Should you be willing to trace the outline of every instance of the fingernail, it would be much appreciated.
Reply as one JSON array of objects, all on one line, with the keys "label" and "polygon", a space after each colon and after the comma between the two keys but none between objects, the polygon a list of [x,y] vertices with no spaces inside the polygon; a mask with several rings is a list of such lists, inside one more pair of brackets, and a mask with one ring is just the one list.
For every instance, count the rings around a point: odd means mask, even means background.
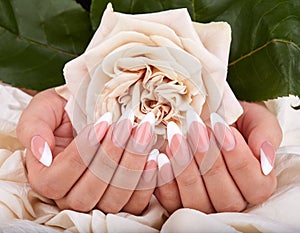
[{"label": "fingernail", "polygon": [[233,150],[236,144],[234,136],[231,129],[221,116],[216,113],[211,113],[211,117],[210,115],[212,129],[217,140],[221,148],[226,151],[230,151]]},{"label": "fingernail", "polygon": [[159,186],[160,186],[167,183],[171,182],[174,178],[172,169],[169,158],[163,153],[160,153],[158,156],[157,160],[159,173],[160,174],[159,177],[163,180],[159,181]]},{"label": "fingernail", "polygon": [[193,152],[197,151],[202,153],[208,151],[209,147],[209,139],[206,126],[205,125],[198,114],[193,110],[188,110],[187,112],[186,119],[188,128],[188,132],[190,136],[189,139],[189,143],[191,144],[191,148]]},{"label": "fingernail", "polygon": [[175,135],[179,135],[182,136],[182,132],[181,131],[177,125],[177,124],[171,121],[170,121],[167,126],[167,135],[169,146],[171,145],[171,142]]},{"label": "fingernail", "polygon": [[274,165],[275,159],[275,150],[273,146],[270,142],[267,141],[263,143],[260,150],[260,157],[261,167],[264,175],[268,175],[272,170]]},{"label": "fingernail", "polygon": [[[96,140],[97,138],[96,143],[99,143],[103,138],[109,126],[111,125],[112,121],[112,114],[109,112],[107,112],[101,116],[96,122],[94,125],[94,129],[96,138]],[[96,141],[95,140],[94,138],[89,138],[90,142]],[[91,137],[94,137],[93,134],[88,135]]]},{"label": "fingernail", "polygon": [[156,149],[153,149],[149,154],[146,164],[145,169],[143,173],[142,177],[146,183],[150,183],[153,179],[155,175],[157,167],[157,161],[159,153],[160,152]]},{"label": "fingernail", "polygon": [[44,166],[48,167],[51,165],[52,161],[52,154],[50,148],[48,144],[42,137],[38,136],[34,136],[31,141],[31,150],[33,154]]},{"label": "fingernail", "polygon": [[169,148],[175,160],[178,164],[182,166],[187,165],[190,160],[189,148],[188,147],[186,141],[183,137],[182,133],[177,124],[172,121],[168,123],[167,128],[167,135]]},{"label": "fingernail", "polygon": [[117,147],[124,148],[131,134],[132,129],[134,121],[134,113],[132,109],[129,109],[125,111],[116,124],[114,130],[113,129],[112,141]]},{"label": "fingernail", "polygon": [[146,115],[143,119],[139,124],[135,132],[134,136],[135,142],[141,145],[149,144],[153,135],[155,123],[155,117],[154,113],[150,112],[146,114]]}]

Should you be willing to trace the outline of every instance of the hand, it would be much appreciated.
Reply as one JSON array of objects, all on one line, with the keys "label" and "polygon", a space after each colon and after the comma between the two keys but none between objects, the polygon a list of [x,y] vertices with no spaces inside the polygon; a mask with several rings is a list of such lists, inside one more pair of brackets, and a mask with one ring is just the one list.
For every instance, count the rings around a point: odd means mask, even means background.
[{"label": "hand", "polygon": [[[26,165],[28,172],[28,180],[34,190],[44,196],[53,199],[61,209],[71,209],[86,212],[96,207],[106,212],[114,213],[124,210],[131,213],[138,214],[148,205],[155,186],[156,162],[155,153],[147,160],[153,141],[153,133],[151,127],[152,121],[148,118],[136,129],[132,131],[132,122],[129,115],[125,116],[117,123],[110,126],[109,114],[104,114],[97,123],[88,126],[74,138],[72,125],[64,109],[66,101],[62,98],[52,89],[40,93],[34,97],[28,107],[23,113],[17,128],[17,132],[19,139],[27,149],[26,158]],[[120,186],[124,180],[124,171],[127,175],[131,175],[131,179],[126,178],[126,186]],[[141,133],[145,133],[149,138],[140,137]],[[112,135],[121,135],[118,140]],[[140,190],[134,191],[137,186]]]},{"label": "hand", "polygon": [[[276,117],[271,114],[263,104],[242,102],[241,103],[244,109],[244,113],[233,126],[227,126],[223,125],[222,120],[216,116],[213,117],[215,122],[212,133],[201,121],[200,118],[190,113],[188,117],[189,129],[186,140],[182,135],[178,127],[172,124],[168,127],[169,141],[169,145],[166,150],[167,156],[160,154],[158,158],[159,173],[158,178],[163,181],[155,191],[156,196],[163,206],[171,213],[181,207],[187,207],[199,210],[208,213],[214,212],[235,211],[241,211],[246,208],[247,204],[259,204],[266,200],[274,191],[276,187],[276,177],[272,169],[275,158],[275,150],[279,147],[282,137],[282,133]],[[175,180],[171,178],[175,176]]]}]

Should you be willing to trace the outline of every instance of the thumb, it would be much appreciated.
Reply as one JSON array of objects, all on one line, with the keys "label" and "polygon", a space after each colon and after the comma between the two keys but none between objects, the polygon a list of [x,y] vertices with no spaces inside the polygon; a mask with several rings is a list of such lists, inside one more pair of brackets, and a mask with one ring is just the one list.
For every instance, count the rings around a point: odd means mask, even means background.
[{"label": "thumb", "polygon": [[[51,89],[40,93],[35,96],[32,100],[28,106],[24,111],[21,116],[17,128],[17,136],[21,143],[28,149],[32,150],[33,154],[37,156],[38,154],[41,155],[43,150],[48,149],[50,150],[50,152],[54,150],[55,146],[55,138],[53,133],[60,123],[64,112],[65,100],[60,97],[53,89]],[[31,148],[32,144],[36,144],[35,148]],[[48,146],[50,148],[45,148]]]}]

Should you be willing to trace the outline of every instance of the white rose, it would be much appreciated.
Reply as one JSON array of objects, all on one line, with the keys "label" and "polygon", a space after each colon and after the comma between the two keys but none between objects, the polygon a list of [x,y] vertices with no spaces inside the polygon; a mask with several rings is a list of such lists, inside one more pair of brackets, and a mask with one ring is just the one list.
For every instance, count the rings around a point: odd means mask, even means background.
[{"label": "white rose", "polygon": [[82,55],[66,64],[64,71],[66,85],[57,91],[68,100],[66,110],[76,131],[80,131],[88,124],[95,122],[99,116],[108,111],[113,113],[113,120],[117,120],[125,109],[132,108],[135,114],[135,122],[138,123],[150,111],[154,111],[156,118],[156,134],[164,135],[167,122],[176,121],[185,131],[185,115],[187,110],[193,108],[208,124],[210,112],[216,112],[223,117],[228,124],[233,124],[242,113],[242,109],[226,81],[228,59],[231,37],[230,25],[223,22],[205,24],[193,23],[186,9],[179,9],[150,14],[130,15],[114,12],[110,3],[104,13],[100,25],[86,50]]}]

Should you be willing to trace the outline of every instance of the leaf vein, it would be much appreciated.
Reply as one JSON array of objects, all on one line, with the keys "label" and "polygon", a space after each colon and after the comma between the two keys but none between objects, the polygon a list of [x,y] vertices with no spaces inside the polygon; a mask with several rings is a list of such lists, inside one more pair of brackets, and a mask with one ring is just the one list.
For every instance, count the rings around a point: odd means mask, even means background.
[{"label": "leaf vein", "polygon": [[298,49],[300,53],[300,48],[297,44],[292,41],[281,39],[277,39],[275,38],[267,42],[261,46],[242,56],[235,60],[230,63],[229,62],[229,66],[232,66],[245,59],[249,57],[263,49],[269,45],[273,43],[282,43],[289,44],[297,48]]},{"label": "leaf vein", "polygon": [[48,44],[43,44],[36,41],[34,41],[28,38],[24,37],[20,35],[19,34],[19,38],[26,41],[31,44],[36,46],[48,49],[54,51],[58,53],[72,57],[74,57],[74,58],[78,56],[77,54],[71,53],[67,51],[63,50],[53,47]]}]

